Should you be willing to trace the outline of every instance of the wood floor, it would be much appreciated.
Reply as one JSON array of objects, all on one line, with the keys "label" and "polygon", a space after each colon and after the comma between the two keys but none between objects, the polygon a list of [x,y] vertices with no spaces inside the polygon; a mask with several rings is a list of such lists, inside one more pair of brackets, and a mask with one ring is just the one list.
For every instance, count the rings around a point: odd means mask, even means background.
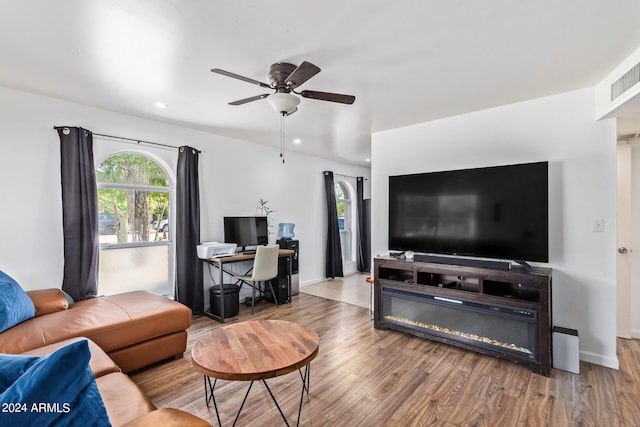
[{"label": "wood floor", "polygon": [[[367,308],[302,293],[294,297],[293,303],[278,307],[264,302],[257,305],[254,317],[243,304],[238,316],[228,321],[234,322],[252,319],[281,319],[293,321],[313,328],[320,336],[320,352],[311,365],[311,386],[309,396],[305,396],[300,425],[311,426],[628,426],[640,425],[640,343],[636,340],[618,340],[621,370],[614,370],[586,363],[581,363],[581,374],[577,375],[553,369],[549,378],[538,375],[519,365],[397,332],[375,330]],[[174,407],[188,411],[217,424],[214,408],[205,406],[203,379],[191,365],[190,350],[197,338],[222,325],[206,317],[196,317],[189,331],[188,350],[183,359],[164,362],[131,375],[132,379],[141,387],[158,407]],[[263,386],[254,384],[237,426],[280,426],[284,424]],[[296,372],[270,380],[269,385],[276,396],[291,425],[295,424],[301,386],[300,376]],[[216,389],[223,425],[231,425],[248,383],[219,381]]]}]

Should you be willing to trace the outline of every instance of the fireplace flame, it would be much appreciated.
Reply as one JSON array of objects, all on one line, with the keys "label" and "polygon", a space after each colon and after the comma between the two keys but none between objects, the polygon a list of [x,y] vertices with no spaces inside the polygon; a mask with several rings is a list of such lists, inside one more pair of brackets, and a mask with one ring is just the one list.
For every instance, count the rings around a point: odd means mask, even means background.
[{"label": "fireplace flame", "polygon": [[406,318],[387,315],[385,319],[418,327],[435,331],[449,335],[470,339],[479,342],[513,350],[527,354],[533,355],[533,352],[526,348],[515,345],[516,344],[506,343],[477,335],[459,331],[436,325],[423,323],[423,322],[412,320]]}]

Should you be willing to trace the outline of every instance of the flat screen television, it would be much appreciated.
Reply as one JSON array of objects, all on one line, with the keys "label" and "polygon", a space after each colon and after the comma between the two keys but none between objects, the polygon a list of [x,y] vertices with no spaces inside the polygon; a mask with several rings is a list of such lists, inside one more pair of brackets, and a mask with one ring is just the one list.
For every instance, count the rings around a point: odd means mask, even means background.
[{"label": "flat screen television", "polygon": [[268,225],[266,216],[235,216],[233,217],[224,217],[224,237],[225,243],[235,243],[240,247],[244,249],[257,246],[268,244]]},{"label": "flat screen television", "polygon": [[388,242],[390,250],[409,251],[431,254],[439,254],[540,262],[548,262],[548,162],[532,163],[395,176],[389,176],[389,227]]}]

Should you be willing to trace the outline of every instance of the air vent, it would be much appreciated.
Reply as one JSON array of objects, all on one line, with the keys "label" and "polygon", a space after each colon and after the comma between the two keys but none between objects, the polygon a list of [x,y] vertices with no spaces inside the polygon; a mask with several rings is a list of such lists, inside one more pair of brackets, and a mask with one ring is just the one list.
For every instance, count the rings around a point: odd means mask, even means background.
[{"label": "air vent", "polygon": [[640,82],[640,62],[633,67],[626,73],[611,85],[611,101],[613,101],[624,93],[639,82]]}]

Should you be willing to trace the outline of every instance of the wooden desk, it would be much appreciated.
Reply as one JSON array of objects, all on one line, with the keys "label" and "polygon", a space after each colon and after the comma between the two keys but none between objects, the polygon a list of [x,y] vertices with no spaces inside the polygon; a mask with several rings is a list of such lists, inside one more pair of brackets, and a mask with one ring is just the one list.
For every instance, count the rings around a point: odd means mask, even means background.
[{"label": "wooden desk", "polygon": [[[251,381],[234,421],[234,426],[237,421],[254,381],[262,381],[286,424],[289,425],[273,394],[264,380],[305,368],[302,376],[302,388],[299,407],[298,419],[299,423],[304,393],[309,391],[310,379],[310,363],[319,352],[319,338],[315,331],[292,322],[277,320],[253,320],[219,327],[197,340],[191,353],[193,366],[204,375],[206,404],[213,400],[219,425],[221,424],[216,401],[214,395],[214,389],[218,379],[238,381]],[[210,378],[215,378],[213,385]]]},{"label": "wooden desk", "polygon": [[[211,312],[204,312],[205,315],[218,321],[224,324],[224,303],[223,280],[225,272],[233,277],[232,273],[224,270],[224,264],[239,263],[237,262],[251,261],[255,258],[255,254],[250,254],[238,253],[231,256],[216,257],[202,260],[218,268],[219,274],[219,278],[218,283],[221,287],[221,299],[220,316],[215,315]],[[287,276],[288,298],[289,303],[291,303],[291,280],[293,255],[295,254],[295,250],[285,249],[279,249],[279,257],[287,257]]]}]

